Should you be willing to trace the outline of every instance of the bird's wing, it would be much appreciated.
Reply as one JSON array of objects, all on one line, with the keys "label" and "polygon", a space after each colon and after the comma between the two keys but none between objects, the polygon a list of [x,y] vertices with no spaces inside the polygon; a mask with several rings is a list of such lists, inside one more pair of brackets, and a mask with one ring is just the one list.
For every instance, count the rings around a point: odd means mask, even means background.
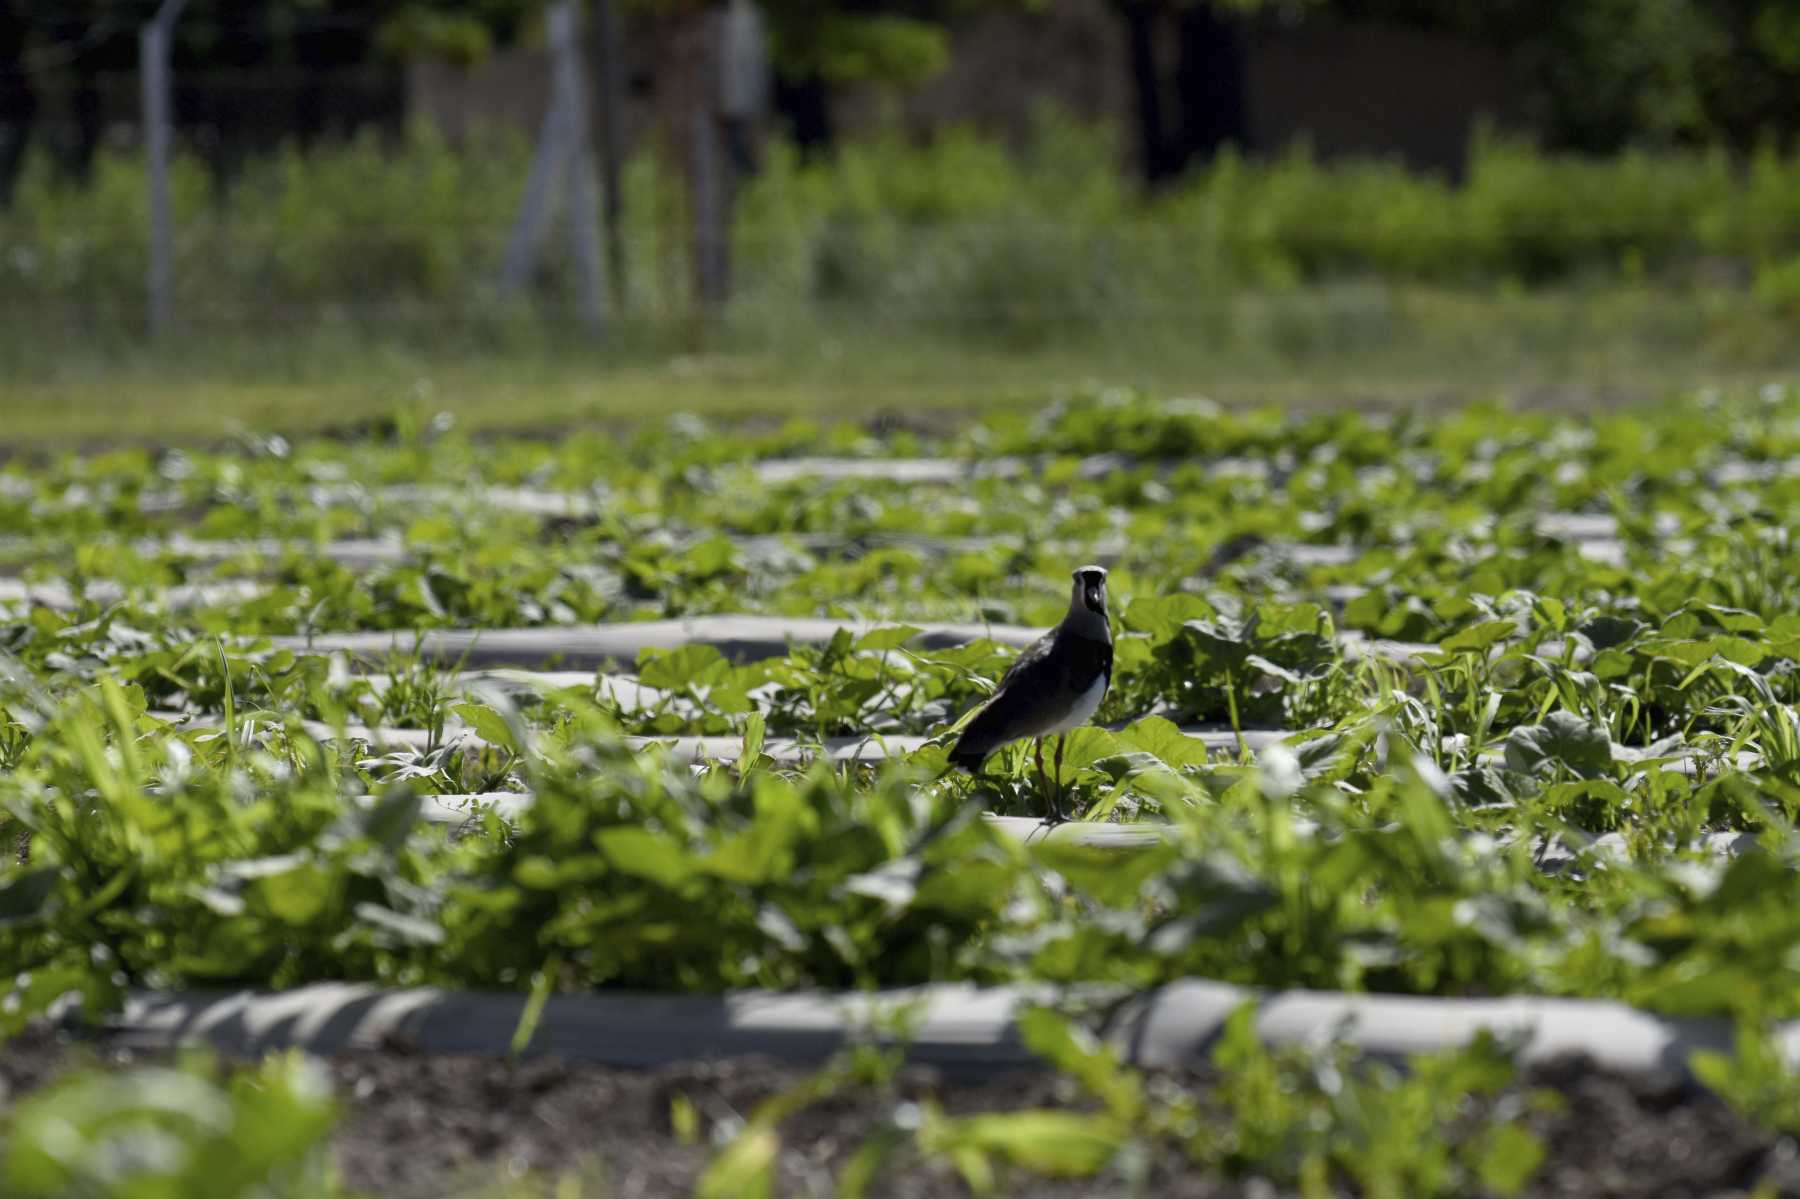
[{"label": "bird's wing", "polygon": [[1041,686],[1048,678],[1043,666],[1050,657],[1055,644],[1058,630],[1053,629],[1039,637],[1020,653],[1003,674],[996,688],[994,700],[1014,686]]},{"label": "bird's wing", "polygon": [[1051,653],[1055,632],[1043,636],[1022,652],[1002,677],[1000,685],[963,732],[957,744],[957,753],[984,755],[1000,745],[1021,737],[1034,736],[1053,726],[1063,714],[1064,679]]}]

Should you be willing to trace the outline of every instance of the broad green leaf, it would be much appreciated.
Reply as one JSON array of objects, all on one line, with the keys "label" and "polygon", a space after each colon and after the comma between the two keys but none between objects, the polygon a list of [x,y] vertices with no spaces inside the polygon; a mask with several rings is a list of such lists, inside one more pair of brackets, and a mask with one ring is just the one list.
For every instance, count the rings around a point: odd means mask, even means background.
[{"label": "broad green leaf", "polygon": [[12,873],[0,882],[0,927],[37,919],[43,915],[45,907],[53,893],[59,870],[54,867],[39,867]]},{"label": "broad green leaf", "polygon": [[503,715],[487,704],[461,703],[453,706],[452,711],[469,725],[482,740],[519,753],[524,748],[516,742],[512,727]]},{"label": "broad green leaf", "polygon": [[1241,668],[1250,654],[1252,642],[1246,632],[1232,628],[1221,622],[1197,620],[1189,620],[1182,623],[1182,634],[1196,649],[1197,655],[1206,667],[1219,671]]},{"label": "broad green leaf", "polygon": [[753,1120],[709,1165],[696,1184],[694,1192],[696,1199],[768,1199],[773,1193],[775,1170],[781,1141],[775,1129]]},{"label": "broad green leaf", "polygon": [[964,913],[983,916],[995,909],[997,898],[1011,895],[1019,878],[1015,867],[995,861],[973,860],[932,867],[924,871],[919,878],[909,906],[915,910],[945,913]]},{"label": "broad green leaf", "polygon": [[1104,1103],[1109,1113],[1124,1124],[1135,1121],[1142,1112],[1144,1097],[1137,1076],[1121,1064],[1116,1055],[1084,1028],[1048,1008],[1034,1007],[1021,1014],[1017,1021],[1022,1040],[1029,1049],[1059,1070],[1074,1077],[1092,1094]]},{"label": "broad green leaf", "polygon": [[839,1199],[860,1199],[876,1181],[882,1177],[894,1155],[907,1143],[909,1136],[899,1129],[890,1127],[877,1129],[858,1146],[840,1171],[835,1181],[835,1193]]},{"label": "broad green leaf", "polygon": [[680,565],[683,573],[698,579],[705,579],[719,575],[741,574],[744,569],[737,544],[731,538],[718,534],[697,543],[685,551],[680,558]]},{"label": "broad green leaf", "polygon": [[762,753],[765,739],[766,718],[761,710],[752,712],[746,720],[740,761],[742,770],[747,770],[753,767]]},{"label": "broad green leaf", "polygon": [[[1070,731],[1063,742],[1061,760],[1061,778],[1066,782],[1079,770],[1120,752],[1121,746],[1117,737],[1109,730],[1087,726]],[[1044,761],[1047,776],[1052,773],[1056,758],[1056,745],[1046,738]]]},{"label": "broad green leaf", "polygon": [[639,679],[644,685],[665,690],[679,691],[703,685],[722,675],[729,667],[723,653],[715,646],[693,644],[670,650],[645,649],[639,656]]},{"label": "broad green leaf", "polygon": [[855,647],[860,650],[881,651],[891,651],[902,647],[922,632],[918,627],[907,625],[876,628],[864,634],[856,640]]},{"label": "broad green leaf", "polygon": [[669,836],[639,826],[619,826],[600,830],[593,835],[594,843],[618,871],[655,882],[667,888],[676,888],[692,876],[695,866],[693,859]]},{"label": "broad green leaf", "polygon": [[1476,1173],[1485,1187],[1501,1195],[1516,1195],[1535,1176],[1545,1160],[1546,1151],[1540,1139],[1529,1131],[1514,1123],[1500,1123],[1493,1126],[1481,1140],[1479,1156],[1476,1163]]},{"label": "broad green leaf", "polygon": [[1052,1177],[1088,1177],[1104,1169],[1126,1142],[1127,1136],[1110,1117],[1055,1110],[1030,1109],[1016,1112],[974,1115],[950,1121],[954,1141],[1004,1158],[1025,1169]]},{"label": "broad green leaf", "polygon": [[1514,635],[1517,627],[1511,620],[1489,620],[1479,622],[1443,639],[1439,646],[1446,653],[1469,652],[1482,652]]},{"label": "broad green leaf", "polygon": [[1149,634],[1153,639],[1164,640],[1175,635],[1185,622],[1209,620],[1217,615],[1216,609],[1200,596],[1184,593],[1134,598],[1124,611],[1122,622],[1126,629]]},{"label": "broad green leaf", "polygon": [[364,836],[391,851],[397,848],[418,826],[424,799],[408,786],[403,785],[377,800],[365,812],[362,819],[362,829]]},{"label": "broad green leaf", "polygon": [[1559,710],[1549,714],[1543,724],[1516,727],[1508,736],[1505,746],[1505,759],[1510,769],[1529,774],[1545,774],[1558,765],[1581,777],[1596,778],[1609,773],[1612,765],[1611,742],[1605,730],[1570,712]]},{"label": "broad green leaf", "polygon": [[253,895],[272,915],[290,925],[304,925],[315,919],[336,901],[339,882],[311,863],[303,863],[281,872],[257,878],[246,887],[247,894]]},{"label": "broad green leaf", "polygon": [[1582,624],[1577,631],[1587,638],[1596,650],[1610,650],[1630,642],[1648,627],[1643,622],[1614,615],[1602,615]]},{"label": "broad green leaf", "polygon": [[791,829],[775,821],[759,820],[748,828],[730,837],[695,863],[695,868],[716,877],[746,884],[762,883],[782,876],[791,858]]}]

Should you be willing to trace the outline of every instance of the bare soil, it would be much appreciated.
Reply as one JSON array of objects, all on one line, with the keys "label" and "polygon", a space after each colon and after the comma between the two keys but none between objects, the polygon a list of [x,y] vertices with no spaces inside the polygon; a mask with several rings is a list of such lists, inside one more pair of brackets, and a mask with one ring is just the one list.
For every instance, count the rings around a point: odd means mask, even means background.
[{"label": "bare soil", "polygon": [[[481,1193],[510,1178],[578,1173],[602,1185],[582,1192],[637,1199],[689,1194],[714,1149],[760,1102],[807,1076],[803,1068],[759,1059],[702,1061],[649,1070],[620,1069],[541,1058],[520,1062],[382,1051],[348,1054],[326,1061],[345,1110],[332,1147],[343,1180],[370,1195],[418,1197]],[[1543,1142],[1548,1158],[1524,1194],[1543,1197],[1713,1197],[1800,1194],[1800,1145],[1741,1119],[1718,1099],[1676,1076],[1626,1076],[1570,1058],[1529,1072],[1525,1085],[1554,1092],[1561,1100],[1520,1117]],[[899,1103],[930,1096],[952,1113],[1090,1105],[1068,1080],[1049,1073],[1016,1073],[971,1081],[907,1067],[890,1094],[858,1093],[819,1102],[782,1124],[779,1195],[828,1195],[837,1171],[870,1133],[886,1124]],[[39,1029],[0,1046],[0,1110],[74,1063],[127,1066],[130,1057],[100,1044],[76,1044]],[[1262,1180],[1224,1177],[1190,1168],[1174,1151],[1160,1151],[1148,1163],[1146,1194],[1182,1199],[1284,1196],[1287,1192]],[[874,1193],[899,1199],[966,1195],[954,1173],[912,1161],[888,1176]],[[1010,1177],[1002,1193],[1063,1199],[1129,1194],[1127,1182],[1117,1174],[1079,1182]],[[683,1097],[697,1116],[697,1136],[678,1136],[671,1114]],[[1210,1084],[1206,1070],[1168,1074],[1161,1083],[1203,1092]]]}]

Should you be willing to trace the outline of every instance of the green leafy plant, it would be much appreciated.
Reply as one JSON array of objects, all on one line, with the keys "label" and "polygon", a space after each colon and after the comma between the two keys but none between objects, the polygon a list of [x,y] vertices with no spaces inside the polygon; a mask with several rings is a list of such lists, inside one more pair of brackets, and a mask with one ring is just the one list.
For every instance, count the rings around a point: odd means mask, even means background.
[{"label": "green leafy plant", "polygon": [[257,1066],[227,1073],[199,1058],[174,1067],[143,1067],[120,1073],[80,1072],[22,1100],[7,1113],[0,1165],[9,1193],[24,1196],[91,1196],[109,1199],[142,1199],[189,1194],[245,1197],[270,1193],[326,1199],[346,1193],[336,1186],[324,1146],[335,1120],[335,1105],[318,1066],[298,1055],[272,1056]]}]

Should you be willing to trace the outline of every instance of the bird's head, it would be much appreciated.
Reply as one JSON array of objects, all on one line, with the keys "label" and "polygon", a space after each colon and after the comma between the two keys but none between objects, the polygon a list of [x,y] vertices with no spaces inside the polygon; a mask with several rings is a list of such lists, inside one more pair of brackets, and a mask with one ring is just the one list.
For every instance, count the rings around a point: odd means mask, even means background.
[{"label": "bird's head", "polygon": [[1073,604],[1082,607],[1104,619],[1106,615],[1106,569],[1097,565],[1088,565],[1077,568],[1073,573]]}]

